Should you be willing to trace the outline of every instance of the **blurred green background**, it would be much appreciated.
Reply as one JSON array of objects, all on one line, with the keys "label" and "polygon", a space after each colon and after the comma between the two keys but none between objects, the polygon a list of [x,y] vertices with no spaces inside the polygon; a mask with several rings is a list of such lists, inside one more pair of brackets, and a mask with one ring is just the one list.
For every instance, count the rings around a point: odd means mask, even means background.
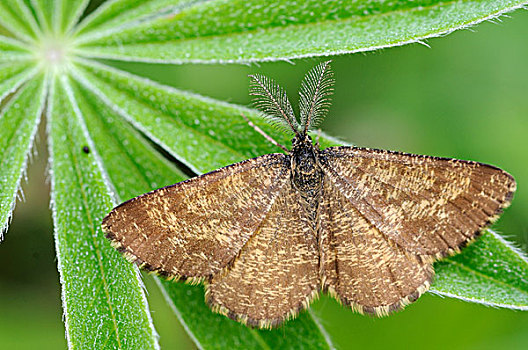
[{"label": "blurred green background", "polygon": [[[370,53],[335,57],[333,65],[336,76],[336,92],[330,114],[322,126],[326,132],[353,144],[415,153],[475,160],[496,165],[510,172],[518,180],[518,191],[512,205],[494,228],[527,252],[528,240],[528,11],[517,11],[500,24],[487,23],[428,42],[432,48],[417,44]],[[17,204],[14,218],[0,248],[0,349],[60,349],[66,346],[51,222],[46,167],[45,137],[42,130],[23,188],[25,199]],[[356,314],[324,296],[312,306],[339,349],[370,348],[405,349],[423,347],[434,349],[528,349],[528,312],[495,309],[427,294],[404,311],[384,319],[374,319]],[[249,104],[247,74],[258,72],[271,76],[286,87],[293,101],[297,100],[297,90],[304,73],[321,59],[307,59],[301,61],[269,63],[258,65],[192,65],[176,66],[125,64],[119,66],[169,85],[234,103]],[[164,302],[151,277],[146,277],[150,306],[163,349],[191,349],[195,346],[184,333],[175,316]]]}]

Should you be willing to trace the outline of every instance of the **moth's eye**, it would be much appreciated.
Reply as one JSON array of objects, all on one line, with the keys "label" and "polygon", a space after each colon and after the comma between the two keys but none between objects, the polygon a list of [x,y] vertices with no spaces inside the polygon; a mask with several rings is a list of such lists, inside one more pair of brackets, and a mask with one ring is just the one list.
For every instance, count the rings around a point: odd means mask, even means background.
[{"label": "moth's eye", "polygon": [[292,145],[295,145],[297,142],[297,138],[295,137],[294,136],[291,142],[292,142]]}]

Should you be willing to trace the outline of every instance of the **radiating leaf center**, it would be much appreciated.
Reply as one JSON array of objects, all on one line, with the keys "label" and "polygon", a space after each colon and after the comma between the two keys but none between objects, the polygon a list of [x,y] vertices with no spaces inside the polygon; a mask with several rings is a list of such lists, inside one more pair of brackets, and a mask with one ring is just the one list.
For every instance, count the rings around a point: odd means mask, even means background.
[{"label": "radiating leaf center", "polygon": [[39,61],[43,69],[55,71],[60,71],[64,69],[68,64],[69,48],[69,43],[65,38],[61,38],[49,37],[42,40],[39,48],[36,53]]}]

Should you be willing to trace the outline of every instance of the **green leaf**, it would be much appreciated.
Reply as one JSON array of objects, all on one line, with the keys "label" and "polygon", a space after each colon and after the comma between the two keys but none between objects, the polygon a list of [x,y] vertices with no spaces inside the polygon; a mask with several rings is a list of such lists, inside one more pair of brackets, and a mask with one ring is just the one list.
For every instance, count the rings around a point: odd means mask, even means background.
[{"label": "green leaf", "polygon": [[0,3],[0,23],[16,37],[25,41],[32,42],[38,36],[39,28],[33,16],[23,0],[2,0]]},{"label": "green leaf", "polygon": [[52,27],[52,23],[54,23],[54,17],[56,1],[54,0],[31,0],[32,7],[35,12],[36,18],[42,29],[43,33],[49,33]]},{"label": "green leaf", "polygon": [[20,61],[18,62],[8,62],[1,64],[0,62],[0,101],[4,101],[2,100],[11,93],[15,91],[21,85],[29,79],[36,74],[36,70],[31,66],[33,66],[32,62],[24,61]]},{"label": "green leaf", "polygon": [[114,205],[105,176],[100,167],[96,154],[83,152],[84,146],[94,149],[94,142],[89,137],[78,108],[74,102],[67,76],[54,78],[48,102],[48,126],[52,189],[51,193],[56,247],[62,290],[62,296],[68,344],[70,348],[109,349],[158,349],[157,337],[152,325],[140,277],[137,268],[125,261],[121,254],[111,247],[100,228],[101,219]]},{"label": "green leaf", "polygon": [[29,50],[27,46],[23,43],[17,40],[0,35],[0,62],[9,61],[15,61],[21,59],[26,60],[32,57],[32,55]]},{"label": "green leaf", "polygon": [[[93,136],[95,150],[105,165],[109,179],[116,189],[120,200],[128,199],[156,188],[183,180],[184,176],[147,144],[137,132],[122,121],[121,117],[111,110],[99,96],[82,84],[72,82],[74,95],[79,103],[79,108],[86,122],[87,128]],[[169,303],[174,309],[180,320],[200,348],[258,348],[271,349],[292,344],[304,344],[308,347],[331,348],[331,344],[310,313],[303,313],[297,320],[289,322],[280,329],[273,331],[259,331],[250,329],[221,315],[215,314],[206,306],[203,286],[190,286],[182,283],[159,280],[160,286],[164,291]]]},{"label": "green leaf", "polygon": [[432,288],[433,293],[479,303],[491,306],[523,310],[528,310],[528,259],[524,253],[514,247],[500,236],[489,229],[483,236],[468,247],[461,254],[442,260],[435,265],[436,278]]},{"label": "green leaf", "polygon": [[101,32],[107,30],[111,32],[115,32],[116,28],[122,28],[136,24],[147,19],[151,21],[156,17],[163,16],[195,3],[195,0],[118,0],[114,1],[108,1],[103,4],[76,27],[76,34],[88,33],[94,30]]},{"label": "green leaf", "polygon": [[[290,137],[271,128],[253,110],[159,85],[92,61],[85,57],[101,57],[169,63],[198,62],[240,62],[274,60],[370,50],[413,42],[440,35],[492,18],[525,4],[527,0],[463,0],[456,2],[433,0],[401,1],[279,1],[271,3],[261,0],[234,1],[168,0],[109,0],[77,24],[89,0],[1,0],[0,6],[0,72],[0,98],[8,98],[0,118],[0,156],[3,166],[0,194],[0,225],[5,226],[11,213],[42,108],[46,85],[37,69],[56,74],[47,102],[53,209],[56,244],[68,341],[71,348],[157,348],[157,341],[137,270],[108,245],[99,228],[102,217],[119,201],[161,186],[179,181],[184,177],[172,163],[161,156],[145,136],[199,174],[243,159],[279,150],[251,129],[239,114],[243,113],[282,144],[289,145]],[[526,258],[497,236],[488,234],[459,255],[438,263],[434,292],[495,306],[526,310]],[[158,280],[171,306],[199,347],[281,348],[286,347],[331,348],[332,344],[309,311],[278,329],[271,331],[253,330],[211,312],[203,303],[203,288]],[[336,144],[331,138],[322,137],[323,147]]]},{"label": "green leaf", "polygon": [[367,51],[410,43],[452,32],[500,15],[526,4],[526,0],[465,0],[453,2],[443,2],[439,0],[399,1],[390,2],[368,1],[279,1],[270,6],[267,0],[242,0],[220,1],[198,2],[194,5],[164,16],[156,16],[123,28],[118,26],[110,30],[93,28],[91,32],[79,36],[76,41],[78,45],[76,52],[81,56],[152,62],[174,63],[195,62],[242,62],[276,60]]},{"label": "green leaf", "polygon": [[51,33],[67,33],[74,27],[78,20],[80,18],[89,2],[89,0],[78,0],[74,1],[64,0],[31,0],[31,8],[34,10],[35,16],[43,32],[49,37]]},{"label": "green leaf", "polygon": [[56,0],[56,16],[57,26],[56,31],[60,33],[68,33],[73,27],[81,16],[84,11],[90,0],[78,0],[74,1],[68,0]]},{"label": "green leaf", "polygon": [[160,154],[140,133],[127,123],[117,114],[108,107],[98,96],[76,81],[71,81],[73,95],[93,142],[94,152],[100,157],[106,173],[116,192],[119,201],[127,200],[154,189],[173,184],[187,178],[179,169]]},{"label": "green leaf", "polygon": [[[6,229],[11,215],[15,205],[17,193],[20,187],[21,178],[25,172],[28,156],[33,143],[44,105],[45,90],[44,85],[44,79],[42,75],[29,82],[15,94],[5,107],[0,115],[0,169],[3,169],[0,173],[0,214],[0,242],[3,238],[3,233]],[[3,71],[0,69],[0,82]]]}]

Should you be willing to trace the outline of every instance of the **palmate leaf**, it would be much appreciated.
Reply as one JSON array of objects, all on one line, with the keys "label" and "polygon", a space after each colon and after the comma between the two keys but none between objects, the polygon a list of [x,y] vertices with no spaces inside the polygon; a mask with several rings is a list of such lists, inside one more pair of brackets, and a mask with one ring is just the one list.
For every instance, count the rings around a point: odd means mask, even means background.
[{"label": "palmate leaf", "polygon": [[55,14],[54,22],[56,27],[55,32],[68,33],[77,22],[80,17],[84,11],[90,0],[82,0],[72,1],[64,0],[55,1]]},{"label": "palmate leaf", "polygon": [[33,63],[30,61],[23,60],[16,62],[8,62],[0,63],[0,102],[7,96],[18,89],[20,85],[24,83],[37,73],[37,70],[33,67]]},{"label": "palmate leaf", "polygon": [[[137,270],[108,245],[99,228],[100,219],[118,202],[155,188],[182,180],[184,176],[151,145],[152,141],[197,174],[245,159],[278,150],[256,133],[241,117],[241,112],[280,143],[289,144],[290,136],[274,129],[258,117],[256,111],[167,87],[110,67],[91,58],[115,58],[125,60],[171,63],[198,62],[239,62],[273,60],[361,51],[413,42],[452,31],[522,6],[523,1],[461,1],[456,3],[425,0],[415,2],[281,1],[270,5],[265,1],[109,0],[77,24],[89,1],[45,0],[9,0],[0,2],[0,122],[0,157],[2,164],[0,207],[0,224],[4,227],[8,221],[47,94],[46,107],[56,247],[60,274],[68,342],[71,348],[158,348],[157,339]],[[462,254],[437,263],[438,278],[432,289],[437,293],[496,306],[524,309],[528,306],[526,281],[527,269],[526,258],[496,235],[487,234]],[[309,311],[275,331],[255,331],[211,312],[203,301],[203,288],[158,280],[167,300],[199,348],[286,348],[290,347],[329,348],[333,346],[324,329]],[[322,135],[322,147],[338,144],[334,139]]]},{"label": "palmate leaf", "polygon": [[104,3],[95,11],[79,24],[76,31],[78,34],[95,30],[100,33],[104,31],[115,32],[117,28],[122,28],[136,24],[139,22],[148,20],[151,21],[155,18],[180,11],[186,7],[194,5],[200,1],[192,0],[119,0],[117,1],[108,1]]},{"label": "palmate leaf", "polygon": [[20,41],[0,35],[0,63],[6,62],[10,62],[14,61],[23,60],[29,61],[32,57],[31,49],[27,45]]},{"label": "palmate leaf", "polygon": [[61,0],[56,0],[52,1],[48,0],[31,0],[32,9],[34,10],[36,20],[40,23],[40,27],[45,35],[49,33],[66,33],[76,24],[89,2],[89,0],[79,0],[75,1]]},{"label": "palmate leaf", "polygon": [[[241,117],[242,112],[256,124],[278,141],[285,144],[290,143],[290,136],[275,129],[258,117],[257,111],[215,100],[157,84],[145,79],[100,64],[92,61],[80,60],[72,70],[74,76],[122,116],[158,144],[163,146],[170,154],[197,173],[204,173],[229,164],[266,153],[277,152],[276,148],[261,137],[255,138],[256,133]],[[323,146],[336,145],[336,141],[324,137],[321,141]]]},{"label": "palmate leaf", "polygon": [[31,42],[35,40],[39,33],[39,28],[29,8],[20,0],[4,0],[0,2],[0,24],[9,31],[17,38],[27,42]]},{"label": "palmate leaf", "polygon": [[51,31],[52,23],[60,23],[54,19],[56,19],[56,9],[59,1],[39,0],[32,0],[32,7],[35,13],[35,18],[39,24],[42,29],[42,31],[47,33]]}]

